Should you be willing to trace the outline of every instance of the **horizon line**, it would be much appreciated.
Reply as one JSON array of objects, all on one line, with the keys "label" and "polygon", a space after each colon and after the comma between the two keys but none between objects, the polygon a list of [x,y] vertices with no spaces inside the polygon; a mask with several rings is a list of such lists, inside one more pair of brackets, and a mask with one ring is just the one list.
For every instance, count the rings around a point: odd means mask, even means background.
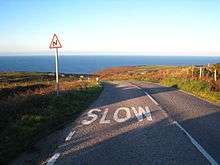
[{"label": "horizon line", "polygon": [[[75,56],[73,55],[82,56],[88,56],[92,55],[101,56],[105,55],[114,56],[205,56],[220,57],[220,53],[212,53],[214,52],[206,53],[201,53],[179,52],[157,52],[80,52],[62,51],[63,50],[59,51],[59,54],[65,56]],[[55,52],[54,50],[50,50],[48,51],[43,51],[37,52],[37,51],[17,52],[0,52],[0,56],[29,56],[34,55],[38,56],[51,55]]]}]

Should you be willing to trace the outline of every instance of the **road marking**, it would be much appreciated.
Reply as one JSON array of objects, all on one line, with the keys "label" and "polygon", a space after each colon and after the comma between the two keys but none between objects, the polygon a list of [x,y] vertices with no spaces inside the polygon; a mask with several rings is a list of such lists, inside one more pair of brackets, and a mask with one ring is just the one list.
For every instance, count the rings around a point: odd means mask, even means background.
[{"label": "road marking", "polygon": [[53,165],[59,157],[60,155],[60,153],[57,153],[53,155],[49,160],[47,164],[48,165]]},{"label": "road marking", "polygon": [[145,107],[145,110],[143,107],[139,106],[137,108],[133,107],[131,107],[131,111],[132,109],[134,113],[138,120],[139,121],[143,121],[146,116],[148,121],[152,121],[152,118],[150,110],[148,106]]},{"label": "road marking", "polygon": [[69,141],[72,137],[74,135],[75,131],[71,131],[67,137],[66,137],[65,141]]},{"label": "road marking", "polygon": [[[120,123],[123,122],[124,122],[130,119],[131,117],[130,109],[126,107],[121,107],[117,109],[114,113],[113,117],[115,121]],[[119,115],[118,115],[120,111],[122,111],[126,112],[126,113],[125,117],[123,117],[119,118]]]},{"label": "road marking", "polygon": [[132,85],[141,90],[143,89],[138,86],[132,83],[131,82]]},{"label": "road marking", "polygon": [[142,90],[142,88],[140,88],[140,87],[135,85],[138,89]]},{"label": "road marking", "polygon": [[189,134],[178,122],[174,121],[173,123],[177,125],[188,137],[191,141],[192,143],[202,154],[210,163],[210,164],[214,165],[218,165],[218,164],[214,159],[213,157],[212,159],[212,156],[208,154],[202,146]]},{"label": "road marking", "polygon": [[97,109],[91,109],[87,114],[88,117],[92,117],[92,119],[90,120],[86,120],[86,119],[80,122],[84,125],[88,125],[97,120],[98,119],[98,115],[93,112],[100,112],[103,110],[99,109],[95,108]]},{"label": "road marking", "polygon": [[159,106],[158,102],[153,98],[152,99],[152,95],[151,97],[146,91],[144,93],[157,105]]},{"label": "road marking", "polygon": [[105,124],[110,123],[110,120],[106,120],[106,117],[109,109],[107,108],[106,108],[101,118],[99,123],[101,124]]},{"label": "road marking", "polygon": [[[158,102],[153,98],[151,97],[153,96],[149,95],[145,90],[144,93],[158,106],[159,106]],[[134,86],[139,89],[143,91],[143,89],[136,85],[132,84]]]},{"label": "road marking", "polygon": [[146,111],[145,116],[147,116],[147,120],[150,121],[152,121],[152,117],[151,114],[149,107],[145,107]]}]

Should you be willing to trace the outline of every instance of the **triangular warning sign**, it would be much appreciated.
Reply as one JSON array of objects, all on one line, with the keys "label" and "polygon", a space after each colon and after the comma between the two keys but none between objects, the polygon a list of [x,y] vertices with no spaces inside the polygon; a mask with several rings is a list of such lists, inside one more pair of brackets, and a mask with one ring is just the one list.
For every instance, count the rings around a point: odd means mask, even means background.
[{"label": "triangular warning sign", "polygon": [[49,48],[51,49],[56,48],[62,48],[62,46],[56,34],[55,33],[53,37]]}]

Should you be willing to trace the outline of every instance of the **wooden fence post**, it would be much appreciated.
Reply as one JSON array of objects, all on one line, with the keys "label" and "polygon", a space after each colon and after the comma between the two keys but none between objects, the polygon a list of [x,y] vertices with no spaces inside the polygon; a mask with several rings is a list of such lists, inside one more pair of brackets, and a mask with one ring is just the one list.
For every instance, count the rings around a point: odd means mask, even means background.
[{"label": "wooden fence post", "polygon": [[200,67],[200,74],[199,76],[201,79],[202,75],[202,67]]},{"label": "wooden fence post", "polygon": [[217,72],[215,68],[214,73],[214,81],[217,81]]}]

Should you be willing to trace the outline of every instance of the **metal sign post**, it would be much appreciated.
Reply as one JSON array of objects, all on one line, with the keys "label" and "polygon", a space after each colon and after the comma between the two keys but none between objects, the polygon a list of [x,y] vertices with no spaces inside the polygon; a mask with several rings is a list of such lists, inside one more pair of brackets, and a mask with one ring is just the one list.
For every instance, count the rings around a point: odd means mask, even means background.
[{"label": "metal sign post", "polygon": [[56,51],[55,60],[56,70],[55,68],[56,72],[56,92],[58,97],[59,95],[59,67],[58,52],[58,48],[62,48],[62,46],[56,34],[54,34],[54,35],[51,42],[50,47],[50,49],[54,49],[55,47]]},{"label": "metal sign post", "polygon": [[57,97],[59,94],[59,70],[58,66],[59,68],[58,54],[58,48],[56,48],[56,54],[55,58],[56,66],[56,85]]}]

